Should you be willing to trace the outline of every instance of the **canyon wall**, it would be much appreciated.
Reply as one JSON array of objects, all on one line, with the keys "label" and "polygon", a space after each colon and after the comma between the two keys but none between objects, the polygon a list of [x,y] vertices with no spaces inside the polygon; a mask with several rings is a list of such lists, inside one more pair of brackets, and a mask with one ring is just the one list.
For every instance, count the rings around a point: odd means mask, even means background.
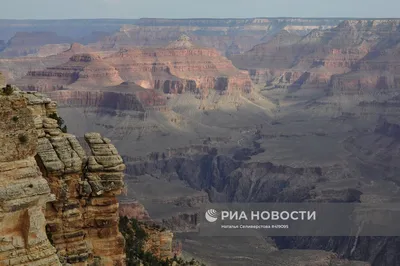
[{"label": "canyon wall", "polygon": [[[43,57],[36,56],[32,56],[9,58],[0,58],[0,70],[7,78],[8,82],[15,84],[14,80],[18,80],[26,75],[29,71],[37,71],[46,69],[48,67],[54,67],[64,63],[68,62],[71,57],[76,54],[93,52],[92,50],[80,44],[76,43],[72,43],[71,45],[59,52],[55,54]],[[47,49],[44,46],[43,49]],[[57,51],[58,49],[61,47],[57,47]]]},{"label": "canyon wall", "polygon": [[46,216],[50,237],[57,249],[61,261],[79,265],[85,265],[96,262],[106,265],[124,265],[124,241],[118,230],[118,203],[116,197],[123,187],[123,172],[125,168],[122,159],[110,141],[95,133],[89,133],[84,136],[91,154],[87,156],[84,150],[77,140],[75,136],[64,133],[58,128],[57,121],[47,117],[56,114],[55,103],[32,94],[26,94],[31,100],[35,123],[39,138],[39,145],[36,159],[50,185],[52,191],[56,196],[56,201],[47,205]]},{"label": "canyon wall", "polygon": [[45,229],[46,223],[45,217],[46,203],[55,200],[48,183],[39,170],[35,160],[38,137],[34,124],[34,118],[25,98],[18,95],[12,95],[8,96],[0,94],[0,144],[1,148],[0,161],[0,265],[48,265],[61,265],[57,256],[56,251],[47,238]]},{"label": "canyon wall", "polygon": [[333,94],[354,94],[361,90],[369,91],[375,89],[395,88],[398,84],[398,64],[400,32],[400,20],[346,20],[334,28],[323,30],[317,29],[302,37],[285,31],[281,32],[267,42],[258,45],[249,51],[241,55],[231,56],[234,65],[240,68],[249,70],[252,78],[255,83],[268,88],[290,87],[301,88],[329,88]]},{"label": "canyon wall", "polygon": [[118,49],[130,46],[150,46],[157,47],[164,46],[178,38],[182,34],[187,34],[193,41],[197,45],[216,49],[225,56],[229,55],[242,53],[250,49],[255,45],[267,40],[270,36],[283,29],[303,35],[314,29],[322,29],[335,26],[342,20],[338,19],[316,19],[284,18],[280,19],[272,18],[225,19],[171,19],[143,18],[130,25],[125,25],[117,32],[105,38],[93,45],[98,48],[103,49]]},{"label": "canyon wall", "polygon": [[[102,87],[114,87],[126,82],[135,83],[142,88],[158,90],[163,93],[181,94],[187,91],[205,96],[207,96],[210,90],[215,90],[222,94],[229,94],[233,92],[239,92],[248,93],[252,91],[253,85],[247,72],[238,70],[231,62],[214,49],[196,47],[187,36],[183,35],[177,40],[164,48],[152,49],[122,49],[118,52],[102,57],[93,53],[76,54],[71,56],[68,62],[41,70],[29,71],[26,76],[16,82],[20,88],[48,92],[62,90],[67,88],[79,90],[86,88],[92,88],[97,90]],[[153,97],[148,97],[149,93],[140,92],[140,94],[151,101],[158,101]],[[113,91],[116,88],[108,88]]]},{"label": "canyon wall", "polygon": [[0,158],[2,185],[0,191],[1,199],[1,236],[0,261],[6,265],[59,265],[67,263],[75,265],[125,265],[125,241],[118,229],[119,214],[117,197],[124,187],[123,179],[125,166],[115,147],[111,144],[109,139],[103,138],[98,133],[87,133],[85,137],[86,143],[83,148],[75,136],[64,132],[60,128],[60,119],[57,115],[56,103],[39,94],[22,92],[16,89],[9,96],[0,96],[1,104],[1,146],[5,148]]}]

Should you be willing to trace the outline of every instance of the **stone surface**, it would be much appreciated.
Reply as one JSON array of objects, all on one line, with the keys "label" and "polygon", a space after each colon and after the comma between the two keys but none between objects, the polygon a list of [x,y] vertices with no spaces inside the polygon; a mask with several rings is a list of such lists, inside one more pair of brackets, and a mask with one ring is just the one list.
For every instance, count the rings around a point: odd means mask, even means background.
[{"label": "stone surface", "polygon": [[[56,201],[48,204],[46,211],[46,219],[53,243],[57,249],[57,253],[63,263],[69,263],[73,265],[91,265],[95,260],[99,261],[104,265],[124,265],[124,240],[118,230],[118,202],[115,195],[120,194],[123,187],[124,167],[122,160],[115,148],[108,139],[104,139],[97,133],[88,133],[85,137],[93,155],[87,156],[84,150],[74,135],[64,133],[60,131],[58,136],[47,135],[39,138],[39,145],[36,159],[50,185],[51,190],[56,196]],[[58,130],[56,120],[47,117],[49,111],[46,107],[42,108],[36,107],[44,104],[37,100],[34,108],[42,110],[42,113],[37,112],[36,120],[41,120],[43,129],[54,129]],[[51,102],[46,105],[53,109]],[[92,167],[92,163],[98,167]]]},{"label": "stone surface", "polygon": [[[96,261],[104,266],[125,265],[125,242],[118,229],[119,212],[116,196],[120,194],[124,186],[123,179],[125,166],[115,147],[111,144],[109,139],[103,138],[97,133],[86,134],[87,143],[93,154],[88,156],[74,135],[63,133],[58,127],[57,121],[48,117],[56,112],[56,104],[46,97],[38,93],[25,93],[17,90],[10,96],[0,96],[0,143],[2,148],[0,159],[0,265],[7,265],[92,265]],[[92,167],[92,162],[98,167]]]},{"label": "stone surface", "polygon": [[32,113],[28,106],[27,101],[16,91],[13,95],[9,96],[0,95],[0,199],[0,265],[31,265],[40,266],[61,265],[56,253],[56,249],[51,245],[46,235],[45,227],[46,223],[45,216],[45,207],[47,202],[53,200],[49,186],[43,177],[34,158],[36,153],[38,136],[36,132]]}]

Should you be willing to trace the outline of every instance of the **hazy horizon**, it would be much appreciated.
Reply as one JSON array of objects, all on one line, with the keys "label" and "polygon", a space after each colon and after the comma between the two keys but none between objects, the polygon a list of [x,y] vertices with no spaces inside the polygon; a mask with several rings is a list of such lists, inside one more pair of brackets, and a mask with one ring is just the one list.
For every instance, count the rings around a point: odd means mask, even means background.
[{"label": "hazy horizon", "polygon": [[314,18],[399,18],[397,11],[400,7],[400,3],[396,0],[385,0],[383,5],[382,1],[368,0],[339,0],[335,1],[319,0],[282,0],[278,1],[258,0],[221,0],[217,1],[207,0],[189,2],[182,0],[172,0],[168,1],[154,0],[148,0],[135,3],[130,0],[81,0],[58,1],[50,0],[16,0],[12,1],[0,0],[2,2],[8,1],[2,8],[2,19],[34,19],[38,20],[55,19],[128,19],[151,18],[181,19],[192,18],[243,18],[266,17],[274,18],[285,17]]}]

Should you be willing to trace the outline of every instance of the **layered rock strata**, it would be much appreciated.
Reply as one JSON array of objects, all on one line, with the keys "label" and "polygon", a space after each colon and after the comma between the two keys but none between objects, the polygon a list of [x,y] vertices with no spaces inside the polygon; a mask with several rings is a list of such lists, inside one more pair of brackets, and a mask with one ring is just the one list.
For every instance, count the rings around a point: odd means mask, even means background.
[{"label": "layered rock strata", "polygon": [[219,54],[217,50],[209,48],[200,48],[194,45],[187,36],[183,36],[176,41],[171,43],[166,48],[152,49],[122,49],[118,52],[102,58],[98,55],[91,53],[80,54],[72,56],[68,63],[38,71],[31,71],[24,77],[16,82],[20,87],[48,92],[68,88],[80,89],[85,88],[95,88],[118,85],[124,82],[133,82],[146,89],[156,89],[165,93],[183,93],[187,91],[207,96],[210,89],[216,90],[222,94],[231,93],[235,91],[247,93],[251,92],[253,85],[247,72],[238,70],[229,60]]},{"label": "layered rock strata", "polygon": [[241,55],[236,55],[231,58],[235,65],[240,68],[249,70],[255,83],[268,87],[288,87],[305,88],[309,87],[320,88],[333,88],[333,92],[339,94],[346,90],[350,94],[354,94],[361,89],[388,88],[395,88],[398,84],[398,75],[397,67],[399,32],[399,20],[346,20],[334,28],[326,30],[313,30],[304,37],[296,36],[285,31],[278,34],[272,39],[265,43],[256,46],[251,50]]},{"label": "layered rock strata", "polygon": [[51,67],[40,71],[30,71],[22,80],[17,82],[18,85],[23,88],[33,88],[39,91],[51,91],[59,89],[67,85],[74,85],[78,87],[87,86],[104,86],[117,85],[123,82],[115,68],[103,61],[99,55],[91,54],[78,54],[72,56],[67,63],[55,67]]},{"label": "layered rock strata", "polygon": [[147,226],[143,225],[144,230],[149,237],[146,240],[143,248],[145,252],[150,252],[158,258],[162,260],[169,259],[174,256],[173,251],[173,233],[169,230],[160,230],[156,228],[152,228],[151,226]]},{"label": "layered rock strata", "polygon": [[0,95],[0,212],[0,265],[49,266],[61,265],[56,253],[56,249],[51,244],[47,238],[45,228],[46,224],[45,215],[46,203],[54,200],[48,183],[43,177],[35,160],[38,137],[34,124],[34,118],[26,99],[15,93],[9,96]]},{"label": "layered rock strata", "polygon": [[89,133],[84,136],[87,143],[87,149],[91,151],[91,155],[87,155],[75,136],[61,132],[57,120],[48,117],[57,115],[55,102],[38,94],[29,94],[23,94],[28,100],[30,108],[34,117],[34,127],[39,137],[37,154],[35,158],[55,197],[55,201],[47,205],[46,212],[47,230],[49,237],[56,248],[61,262],[76,265],[125,265],[124,240],[118,230],[118,203],[116,196],[120,194],[123,187],[123,181],[125,165],[114,146],[110,144],[110,140],[103,138],[98,133]]},{"label": "layered rock strata", "polygon": [[59,106],[92,107],[103,109],[108,109],[113,111],[118,110],[131,110],[140,112],[144,112],[148,110],[155,110],[162,111],[166,110],[166,98],[160,92],[153,90],[147,90],[135,84],[129,83],[123,83],[121,85],[109,88],[101,89],[94,91],[89,89],[83,90],[59,90],[46,93],[53,99],[56,100]]},{"label": "layered rock strata", "polygon": [[13,84],[16,84],[15,81],[20,79],[25,76],[28,72],[33,71],[37,71],[46,69],[48,67],[54,67],[68,62],[71,57],[76,54],[89,53],[93,52],[91,49],[77,43],[74,43],[64,50],[56,54],[44,57],[34,56],[12,58],[0,59],[0,71],[5,73],[9,82],[13,82]]},{"label": "layered rock strata", "polygon": [[228,92],[237,91],[250,92],[253,85],[247,73],[240,71],[232,65],[233,64],[214,49],[196,47],[187,36],[182,36],[176,41],[170,43],[165,49],[123,49],[105,59],[116,68],[120,75],[125,80],[132,81],[146,88],[159,89],[166,93],[182,93],[186,91],[190,91],[207,95],[209,89],[214,89],[221,92]]}]

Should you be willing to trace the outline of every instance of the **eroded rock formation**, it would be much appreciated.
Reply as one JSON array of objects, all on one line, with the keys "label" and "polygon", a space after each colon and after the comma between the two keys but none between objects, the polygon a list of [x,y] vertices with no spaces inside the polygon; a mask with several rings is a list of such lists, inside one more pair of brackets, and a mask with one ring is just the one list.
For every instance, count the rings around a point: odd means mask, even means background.
[{"label": "eroded rock formation", "polygon": [[55,200],[51,195],[49,185],[43,177],[35,160],[37,149],[38,134],[35,129],[33,115],[28,106],[27,100],[19,95],[13,94],[9,96],[0,95],[0,145],[1,149],[0,158],[0,265],[31,265],[42,266],[61,265],[56,254],[56,250],[50,243],[46,235],[45,228],[46,224],[45,215],[46,203]]},{"label": "eroded rock formation", "polygon": [[40,91],[50,91],[58,89],[63,86],[72,84],[77,87],[88,86],[104,86],[117,85],[123,82],[115,68],[103,61],[99,55],[91,54],[76,54],[71,57],[67,63],[40,71],[32,71],[28,72],[27,76],[16,84],[29,85],[24,87],[32,87]]},{"label": "eroded rock formation", "polygon": [[14,85],[15,81],[25,76],[28,72],[33,71],[43,70],[49,67],[54,67],[68,62],[71,57],[76,54],[87,53],[93,52],[91,49],[82,45],[77,43],[73,43],[66,48],[65,51],[60,51],[59,53],[44,57],[34,56],[11,58],[0,59],[0,71],[5,73],[9,82],[13,82]]},{"label": "eroded rock formation", "polygon": [[156,89],[166,93],[183,93],[187,91],[207,96],[210,89],[216,90],[222,94],[229,93],[236,91],[247,93],[251,92],[253,85],[251,80],[246,71],[241,71],[234,67],[231,62],[221,55],[217,50],[209,48],[200,48],[194,45],[186,35],[176,41],[169,44],[166,48],[154,49],[123,49],[118,52],[102,58],[98,55],[92,54],[79,54],[72,56],[68,63],[38,71],[31,71],[23,78],[16,83],[21,87],[43,91],[55,91],[66,87],[78,89],[85,87],[101,87],[118,85],[124,82],[132,82],[147,89]]},{"label": "eroded rock formation", "polygon": [[[75,136],[62,133],[57,124],[57,120],[52,119],[47,116],[55,114],[54,103],[46,100],[38,103],[32,100],[36,125],[39,134],[39,144],[37,160],[57,200],[47,206],[46,215],[49,230],[53,242],[57,249],[61,261],[71,263],[91,263],[95,261],[100,261],[106,265],[124,265],[124,241],[118,230],[118,203],[115,196],[120,194],[123,186],[123,171],[125,167],[120,156],[108,139],[103,138],[97,133],[86,133],[85,138],[92,154],[87,156]],[[32,94],[26,94],[30,97],[38,97]]]},{"label": "eroded rock formation", "polygon": [[305,88],[309,87],[318,88],[332,88],[333,93],[340,94],[344,92],[354,95],[362,88],[363,90],[379,88],[395,88],[398,84],[398,42],[400,37],[399,30],[399,20],[346,20],[334,28],[326,30],[314,30],[302,38],[286,32],[282,32],[266,43],[257,46],[242,55],[231,56],[234,64],[240,68],[249,70],[254,81],[258,84],[265,86]]},{"label": "eroded rock formation", "polygon": [[60,128],[61,119],[57,116],[56,103],[39,94],[23,93],[16,89],[10,96],[0,96],[1,106],[1,123],[0,138],[3,149],[0,158],[1,169],[0,176],[2,180],[0,189],[1,205],[1,235],[0,262],[9,263],[3,265],[58,265],[67,263],[75,265],[125,265],[125,242],[118,229],[119,212],[116,196],[120,194],[124,186],[123,179],[125,166],[117,151],[110,141],[96,133],[85,134],[86,146],[89,156],[74,135],[64,133]]},{"label": "eroded rock formation", "polygon": [[59,90],[46,93],[61,106],[92,107],[99,108],[99,110],[106,109],[114,111],[117,110],[130,110],[137,111],[142,113],[148,110],[157,110],[161,111],[166,110],[166,98],[159,92],[155,90],[147,90],[133,83],[125,83],[109,88],[96,90],[94,91],[89,89],[83,90]]}]

